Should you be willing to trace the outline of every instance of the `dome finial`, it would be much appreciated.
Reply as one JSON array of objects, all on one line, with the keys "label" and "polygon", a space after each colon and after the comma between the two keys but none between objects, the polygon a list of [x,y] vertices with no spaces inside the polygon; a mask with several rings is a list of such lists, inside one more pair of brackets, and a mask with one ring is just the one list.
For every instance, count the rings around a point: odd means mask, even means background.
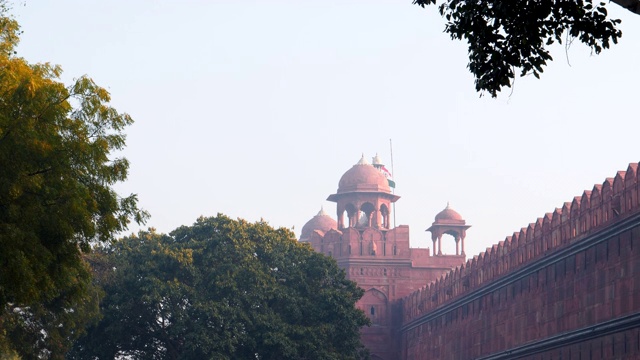
[{"label": "dome finial", "polygon": [[364,155],[364,153],[362,153],[362,157],[361,158],[356,165],[369,165],[369,164],[366,159]]},{"label": "dome finial", "polygon": [[446,209],[451,209],[450,203],[448,200],[447,203]]},{"label": "dome finial", "polygon": [[323,206],[321,204],[321,208],[320,210],[316,216],[328,216],[328,215],[324,210]]},{"label": "dome finial", "polygon": [[375,156],[375,157],[372,158],[372,164],[375,166],[384,166],[381,159],[380,158],[377,152]]}]

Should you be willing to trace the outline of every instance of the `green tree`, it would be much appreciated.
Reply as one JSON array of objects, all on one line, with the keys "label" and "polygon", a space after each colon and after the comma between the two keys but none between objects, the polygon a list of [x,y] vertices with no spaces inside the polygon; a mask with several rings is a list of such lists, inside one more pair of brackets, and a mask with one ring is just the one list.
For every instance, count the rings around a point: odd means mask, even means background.
[{"label": "green tree", "polygon": [[126,229],[129,220],[143,221],[147,213],[138,209],[135,194],[121,199],[111,186],[127,178],[128,166],[126,159],[113,157],[112,152],[123,148],[125,141],[124,128],[132,122],[131,118],[109,106],[109,93],[87,77],[82,77],[67,87],[59,80],[61,68],[48,64],[31,64],[14,54],[20,31],[18,23],[9,16],[5,1],[0,2],[0,353],[18,353],[24,360],[45,357],[59,360],[88,321],[97,315],[99,293],[91,284],[90,269],[82,255],[92,243],[112,240],[115,233]]},{"label": "green tree", "polygon": [[293,233],[285,229],[274,229],[264,222],[250,223],[220,215],[210,218],[200,218],[192,227],[183,226],[166,235],[140,231],[138,236],[126,238],[98,254],[108,265],[93,268],[107,269],[106,274],[96,276],[107,293],[101,306],[104,316],[101,322],[89,329],[87,335],[78,341],[68,358],[75,359],[113,359],[119,356],[141,359],[355,359],[366,357],[359,339],[359,329],[368,323],[368,319],[354,304],[364,293],[355,283],[346,279],[345,274],[333,260],[296,241]]},{"label": "green tree", "polygon": [[[547,64],[552,58],[547,47],[555,42],[569,41],[576,39],[590,47],[596,54],[616,43],[623,33],[618,27],[622,20],[609,18],[605,2],[595,2],[591,0],[484,0],[480,1],[444,0],[439,5],[440,14],[447,20],[445,31],[454,39],[465,39],[468,43],[469,62],[468,67],[475,78],[475,89],[482,93],[486,91],[494,97],[504,87],[511,87],[518,68],[521,76],[532,74],[538,78]],[[640,0],[612,0],[617,4],[636,14],[640,14]],[[424,7],[430,4],[436,4],[437,0],[414,0],[414,4]]]}]

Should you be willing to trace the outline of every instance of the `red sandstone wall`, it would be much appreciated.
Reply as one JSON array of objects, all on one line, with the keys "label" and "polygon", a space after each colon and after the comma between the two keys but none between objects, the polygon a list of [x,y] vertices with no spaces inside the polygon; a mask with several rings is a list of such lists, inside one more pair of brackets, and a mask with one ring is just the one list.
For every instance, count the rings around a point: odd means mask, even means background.
[{"label": "red sandstone wall", "polygon": [[632,329],[594,339],[573,344],[564,347],[543,352],[529,357],[536,360],[579,359],[606,360],[617,359],[636,359],[640,358],[640,328]]},{"label": "red sandstone wall", "polygon": [[626,330],[582,340],[542,351],[553,336],[587,328],[624,315],[640,313],[640,225],[609,236],[607,232],[622,223],[634,220],[640,212],[640,189],[637,172],[639,164],[630,164],[626,172],[618,172],[613,179],[609,179],[550,213],[451,272],[446,276],[402,300],[401,352],[404,359],[465,359],[480,358],[539,341],[535,359],[561,359],[640,358],[640,338]]}]

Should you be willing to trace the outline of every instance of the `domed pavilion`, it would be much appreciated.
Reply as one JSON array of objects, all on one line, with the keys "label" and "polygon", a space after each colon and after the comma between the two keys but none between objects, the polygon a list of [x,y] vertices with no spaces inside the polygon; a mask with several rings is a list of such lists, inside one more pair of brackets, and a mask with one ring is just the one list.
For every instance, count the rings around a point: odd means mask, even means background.
[{"label": "domed pavilion", "polygon": [[[456,255],[465,255],[464,246],[464,240],[466,236],[466,230],[471,227],[471,225],[467,225],[466,222],[460,214],[451,208],[450,204],[448,202],[446,208],[440,212],[435,216],[435,220],[432,224],[426,231],[430,231],[432,235],[434,254],[436,253],[436,241],[437,243],[437,255],[442,255],[441,246],[441,240],[443,235],[446,234],[453,236],[456,244]],[[460,242],[462,246],[461,253],[459,248]]]},{"label": "domed pavilion", "polygon": [[[326,199],[337,203],[338,228],[342,229],[346,227],[371,227],[385,229],[390,229],[390,212],[391,204],[397,201],[400,197],[392,193],[386,176],[378,169],[366,161],[364,155],[353,167],[346,171],[340,179],[337,192]],[[346,224],[344,218],[345,213],[347,218]]]}]

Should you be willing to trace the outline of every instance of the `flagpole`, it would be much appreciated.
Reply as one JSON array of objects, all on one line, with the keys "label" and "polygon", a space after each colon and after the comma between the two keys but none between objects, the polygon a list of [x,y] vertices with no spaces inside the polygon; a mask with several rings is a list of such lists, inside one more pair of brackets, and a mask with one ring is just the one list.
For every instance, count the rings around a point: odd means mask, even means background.
[{"label": "flagpole", "polygon": [[[395,174],[393,162],[393,156],[392,143],[392,139],[390,139],[390,151],[391,171],[391,175],[392,173],[394,177],[395,175]],[[395,229],[396,225],[396,216],[395,201],[393,204],[393,219],[394,223],[393,226]],[[395,185],[392,189],[392,193],[395,194]]]}]

